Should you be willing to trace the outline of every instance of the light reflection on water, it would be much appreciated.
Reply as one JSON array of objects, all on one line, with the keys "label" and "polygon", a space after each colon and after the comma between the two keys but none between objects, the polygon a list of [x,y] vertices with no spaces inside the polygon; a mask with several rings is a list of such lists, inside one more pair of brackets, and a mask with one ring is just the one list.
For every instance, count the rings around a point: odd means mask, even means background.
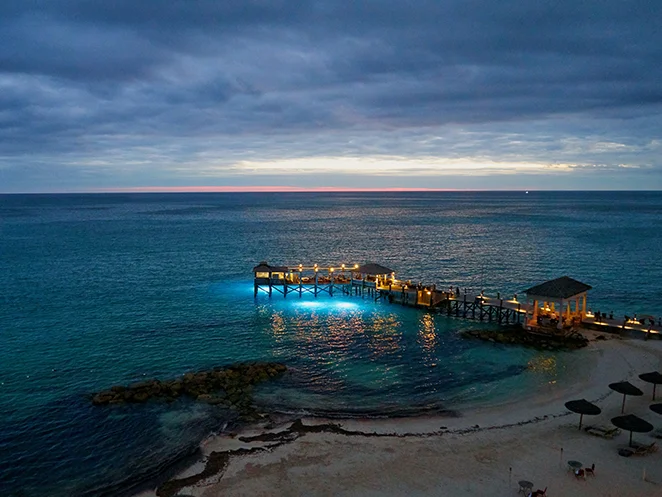
[{"label": "light reflection on water", "polygon": [[538,354],[529,360],[528,365],[527,363],[528,370],[532,372],[543,373],[553,376],[558,375],[558,366],[556,357],[548,354]]},{"label": "light reflection on water", "polygon": [[277,296],[270,298],[258,298],[254,304],[258,314],[267,325],[264,330],[276,356],[291,366],[291,374],[277,384],[257,389],[258,399],[263,404],[285,409],[326,410],[345,412],[424,409],[432,407],[451,409],[515,394],[523,387],[548,383],[559,375],[558,364],[554,354],[540,354],[532,350],[462,339],[458,332],[464,329],[488,327],[492,325],[456,319],[368,299],[345,296],[285,299]]}]

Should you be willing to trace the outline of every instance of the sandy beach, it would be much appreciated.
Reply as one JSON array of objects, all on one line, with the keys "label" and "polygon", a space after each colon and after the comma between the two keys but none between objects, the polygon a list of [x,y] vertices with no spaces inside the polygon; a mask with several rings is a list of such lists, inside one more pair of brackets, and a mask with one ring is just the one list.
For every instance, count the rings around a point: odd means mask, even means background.
[{"label": "sandy beach", "polygon": [[[662,341],[609,339],[605,341],[594,341],[582,352],[587,359],[573,379],[546,391],[532,392],[527,400],[461,412],[457,418],[422,417],[386,420],[336,420],[304,419],[293,428],[291,419],[272,426],[258,426],[239,434],[211,437],[201,447],[205,458],[160,488],[158,495],[184,495],[200,497],[255,495],[260,496],[336,495],[351,496],[381,495],[498,496],[518,495],[518,481],[531,481],[534,488],[547,489],[548,496],[662,496],[662,451],[644,456],[621,457],[617,452],[617,447],[628,443],[628,432],[623,432],[610,441],[578,430],[579,415],[567,413],[564,401],[584,398],[602,407],[602,415],[584,418],[584,423],[611,426],[610,418],[620,415],[622,396],[611,391],[607,384],[628,379],[644,391],[644,396],[627,398],[626,413],[636,414],[656,426],[662,426],[662,417],[650,411],[652,386],[641,381],[637,374],[659,369],[662,361]],[[580,480],[568,471],[567,460],[577,460],[589,467],[595,463],[595,476]],[[655,440],[650,434],[634,434],[634,440],[649,444]],[[141,493],[143,497],[158,494],[152,491]]]}]

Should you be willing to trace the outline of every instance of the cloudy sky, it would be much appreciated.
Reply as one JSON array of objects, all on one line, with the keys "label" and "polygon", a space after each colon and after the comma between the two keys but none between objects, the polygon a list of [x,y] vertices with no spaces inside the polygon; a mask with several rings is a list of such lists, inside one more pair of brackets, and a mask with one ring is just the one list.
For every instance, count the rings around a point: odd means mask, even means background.
[{"label": "cloudy sky", "polygon": [[0,192],[202,188],[254,189],[267,188],[610,189],[662,189],[662,2],[658,0],[385,0],[381,1],[315,0],[47,0],[1,0],[0,5]]}]

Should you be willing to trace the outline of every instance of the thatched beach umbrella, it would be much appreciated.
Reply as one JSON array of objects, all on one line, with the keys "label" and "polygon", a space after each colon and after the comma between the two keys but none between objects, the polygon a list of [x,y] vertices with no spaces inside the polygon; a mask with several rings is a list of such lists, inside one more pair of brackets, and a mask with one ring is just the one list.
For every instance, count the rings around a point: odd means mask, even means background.
[{"label": "thatched beach umbrella", "polygon": [[611,422],[619,428],[630,431],[629,445],[632,446],[632,432],[644,433],[652,431],[655,428],[650,423],[634,415],[628,415],[612,418]]},{"label": "thatched beach umbrella", "polygon": [[583,415],[597,415],[601,413],[601,409],[597,406],[584,399],[570,401],[565,403],[565,407],[572,412],[580,414],[579,429],[581,429],[582,425]]},{"label": "thatched beach umbrella", "polygon": [[643,395],[643,392],[635,386],[625,380],[624,382],[620,382],[609,384],[609,388],[619,393],[623,394],[622,413],[624,412],[626,395],[639,396]]},{"label": "thatched beach umbrella", "polygon": [[639,375],[639,378],[644,381],[653,384],[653,395],[652,400],[655,400],[655,396],[656,388],[657,384],[662,384],[662,374],[656,371],[652,372],[646,373]]},{"label": "thatched beach umbrella", "polygon": [[654,404],[650,405],[650,409],[654,412],[658,414],[662,415],[662,403],[657,403],[659,404]]}]

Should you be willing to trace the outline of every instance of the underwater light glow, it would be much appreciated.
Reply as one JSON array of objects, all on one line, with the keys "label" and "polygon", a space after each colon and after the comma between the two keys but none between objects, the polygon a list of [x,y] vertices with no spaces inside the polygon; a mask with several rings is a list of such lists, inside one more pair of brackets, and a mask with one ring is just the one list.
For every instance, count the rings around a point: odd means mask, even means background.
[{"label": "underwater light glow", "polygon": [[308,308],[318,308],[322,306],[322,303],[318,301],[301,301],[303,302],[298,302],[297,305]]},{"label": "underwater light glow", "polygon": [[335,307],[343,309],[353,309],[358,308],[358,304],[350,302],[336,302]]},{"label": "underwater light glow", "polygon": [[325,301],[321,301],[315,300],[313,301],[300,301],[293,303],[294,306],[309,309],[324,309],[330,311],[336,310],[340,310],[357,309],[359,306],[359,304],[351,302],[339,301],[341,302]]}]

